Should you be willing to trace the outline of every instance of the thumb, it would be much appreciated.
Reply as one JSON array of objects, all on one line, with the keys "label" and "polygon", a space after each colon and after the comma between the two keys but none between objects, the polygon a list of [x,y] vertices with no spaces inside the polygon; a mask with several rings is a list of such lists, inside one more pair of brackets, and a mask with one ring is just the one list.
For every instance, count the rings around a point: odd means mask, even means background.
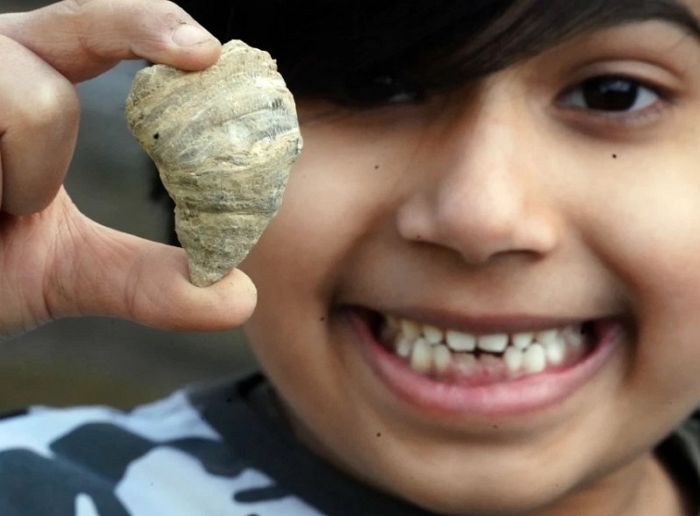
[{"label": "thumb", "polygon": [[180,7],[166,0],[64,0],[30,12],[0,15],[0,33],[18,42],[32,51],[73,82],[79,82],[93,77],[109,69],[124,59],[141,58],[187,70],[199,70],[214,64],[220,55],[221,47],[220,43]]},{"label": "thumb", "polygon": [[182,249],[147,240],[102,226],[83,217],[80,230],[73,234],[81,235],[78,242],[74,239],[63,252],[54,269],[48,300],[52,316],[103,315],[119,317],[163,329],[183,331],[203,331],[228,329],[242,324],[251,316],[256,303],[257,293],[252,281],[240,270],[234,270],[215,284],[205,288],[193,286],[189,280],[186,255]]}]

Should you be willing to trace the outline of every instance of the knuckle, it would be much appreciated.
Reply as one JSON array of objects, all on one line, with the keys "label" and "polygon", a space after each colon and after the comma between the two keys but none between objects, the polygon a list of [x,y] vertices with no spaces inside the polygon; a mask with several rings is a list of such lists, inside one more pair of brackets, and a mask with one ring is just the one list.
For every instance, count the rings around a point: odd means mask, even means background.
[{"label": "knuckle", "polygon": [[96,48],[104,47],[103,37],[106,26],[113,37],[130,38],[132,44],[145,45],[152,51],[167,51],[169,47],[167,35],[180,24],[191,22],[191,17],[175,3],[168,0],[64,0],[73,20],[73,29],[75,33],[84,35],[80,43],[86,52],[94,53]]},{"label": "knuckle", "polygon": [[180,25],[193,22],[193,18],[177,4],[169,0],[152,0],[142,7],[146,12],[152,16],[152,20],[163,30],[169,33],[174,29]]},{"label": "knuckle", "polygon": [[22,125],[34,127],[43,127],[76,122],[79,118],[80,106],[77,94],[72,84],[62,77],[57,75],[44,78],[36,83],[26,94],[26,102],[19,106],[18,120]]}]

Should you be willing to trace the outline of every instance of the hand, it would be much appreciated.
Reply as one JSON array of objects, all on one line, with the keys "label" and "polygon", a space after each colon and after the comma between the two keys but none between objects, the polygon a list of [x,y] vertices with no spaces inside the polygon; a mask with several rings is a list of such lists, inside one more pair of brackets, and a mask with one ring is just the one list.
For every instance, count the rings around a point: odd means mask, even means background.
[{"label": "hand", "polygon": [[210,288],[200,288],[190,285],[184,251],[106,228],[81,215],[61,185],[75,147],[79,115],[79,104],[73,83],[99,75],[124,59],[142,58],[188,70],[203,69],[217,61],[221,45],[178,6],[164,0],[65,0],[35,11],[0,15],[0,168],[0,336],[20,333],[55,318],[90,314],[118,316],[161,328],[181,330],[221,329],[242,324],[251,314],[256,302],[256,290],[246,275],[236,270]]}]

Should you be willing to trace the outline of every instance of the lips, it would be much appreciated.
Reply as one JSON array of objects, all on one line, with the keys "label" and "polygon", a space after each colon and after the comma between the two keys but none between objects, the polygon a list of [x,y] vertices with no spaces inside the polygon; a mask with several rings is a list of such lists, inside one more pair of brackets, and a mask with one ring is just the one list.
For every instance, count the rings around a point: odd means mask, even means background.
[{"label": "lips", "polygon": [[622,322],[611,318],[580,321],[504,321],[499,332],[498,321],[490,320],[484,332],[437,325],[434,320],[428,321],[384,315],[378,312],[354,307],[347,310],[348,319],[358,338],[363,357],[385,386],[403,401],[429,411],[496,416],[516,415],[543,409],[566,399],[589,381],[605,364],[624,335]]}]

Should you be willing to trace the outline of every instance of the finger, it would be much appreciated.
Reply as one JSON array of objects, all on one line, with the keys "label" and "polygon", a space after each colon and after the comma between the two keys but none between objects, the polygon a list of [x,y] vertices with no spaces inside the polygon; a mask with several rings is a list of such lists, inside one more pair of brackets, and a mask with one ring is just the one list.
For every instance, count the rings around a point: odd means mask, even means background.
[{"label": "finger", "polygon": [[[71,230],[72,236],[63,240],[61,256],[53,273],[54,280],[47,296],[51,313],[55,316],[88,315],[106,315],[129,319],[144,324],[168,330],[194,330],[203,331],[229,329],[245,322],[252,314],[256,301],[256,290],[250,279],[241,271],[235,270],[215,284],[205,288],[193,286],[188,279],[188,270],[185,253],[182,249],[153,242],[106,228],[84,218],[80,228]],[[64,242],[71,242],[67,249]]]},{"label": "finger", "polygon": [[0,71],[0,155],[2,159],[2,194],[0,198],[0,210],[16,215],[21,215],[41,210],[51,202],[62,183],[75,146],[79,121],[79,105],[76,93],[72,84],[29,50],[10,39],[0,36],[0,53],[3,57],[3,71]]},{"label": "finger", "polygon": [[99,75],[123,59],[141,58],[187,70],[203,69],[215,63],[220,54],[221,44],[180,7],[166,0],[64,0],[31,12],[0,15],[0,33],[14,39],[34,52],[74,83]]}]

